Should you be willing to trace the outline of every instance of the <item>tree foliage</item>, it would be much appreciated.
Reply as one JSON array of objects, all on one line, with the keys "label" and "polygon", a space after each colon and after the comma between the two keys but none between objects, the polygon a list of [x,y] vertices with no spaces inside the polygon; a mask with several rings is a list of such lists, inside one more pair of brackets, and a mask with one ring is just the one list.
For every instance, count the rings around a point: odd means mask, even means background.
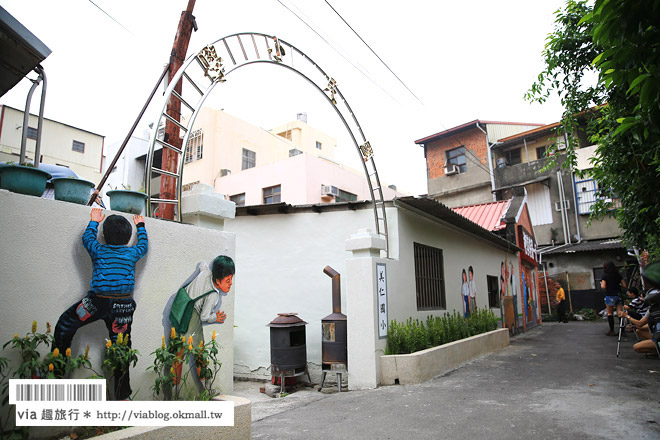
[{"label": "tree foliage", "polygon": [[623,232],[626,243],[647,250],[653,256],[660,257],[660,193],[656,187],[660,182],[660,45],[660,0],[596,0],[592,5],[586,1],[568,0],[564,8],[556,12],[555,28],[548,37],[543,55],[546,66],[526,95],[527,99],[542,103],[552,94],[558,94],[565,109],[562,118],[562,126],[573,139],[567,147],[568,159],[564,165],[574,167],[576,163],[575,149],[578,145],[574,138],[579,129],[584,131],[593,144],[597,145],[591,176],[598,181],[603,193],[618,198],[618,204],[606,198],[599,200],[592,209],[592,219],[614,214]]}]

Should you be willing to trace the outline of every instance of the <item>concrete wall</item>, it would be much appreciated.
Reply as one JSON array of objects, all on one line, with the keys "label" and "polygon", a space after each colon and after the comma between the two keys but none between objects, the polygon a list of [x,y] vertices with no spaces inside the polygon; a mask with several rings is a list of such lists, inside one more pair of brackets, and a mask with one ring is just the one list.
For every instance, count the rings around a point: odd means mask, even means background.
[{"label": "concrete wall", "polygon": [[[296,205],[332,202],[335,198],[324,196],[321,191],[322,185],[331,185],[348,192],[356,195],[358,200],[371,200],[371,195],[364,172],[359,172],[322,158],[306,154],[300,154],[271,164],[229,175],[216,180],[216,191],[229,196],[245,193],[245,206],[263,204],[263,189],[277,185],[281,185],[281,201]],[[390,200],[396,196],[402,194],[387,187],[383,187],[383,195],[385,200]]]},{"label": "concrete wall", "polygon": [[[104,144],[104,137],[100,135],[48,119],[44,118],[42,130],[41,146],[40,153],[43,158],[41,162],[49,164],[57,164],[69,167],[80,177],[95,182],[99,182],[101,177],[102,160]],[[23,121],[24,112],[2,105],[2,116],[0,120],[0,160],[18,162],[20,153]],[[27,139],[27,156],[33,162],[36,140]],[[85,144],[84,153],[72,151],[72,144],[74,140]],[[28,126],[36,129],[38,125],[38,116],[30,114]]]},{"label": "concrete wall", "polygon": [[[0,189],[0,243],[0,265],[1,293],[5,303],[0,309],[0,340],[3,344],[15,334],[24,335],[29,332],[33,320],[39,322],[39,331],[45,331],[46,321],[54,326],[62,312],[86,295],[92,272],[91,260],[81,243],[82,234],[89,221],[90,208],[84,206],[14,194]],[[235,236],[231,233],[171,222],[146,219],[146,227],[149,238],[149,253],[136,264],[136,285],[134,297],[137,303],[134,319],[132,340],[133,347],[141,353],[137,366],[131,370],[131,385],[139,400],[151,400],[154,374],[144,370],[153,363],[152,352],[161,345],[163,311],[169,299],[194,270],[197,262],[203,260],[209,261],[221,253],[235,258]],[[233,390],[232,369],[234,354],[234,297],[239,288],[235,287],[223,299],[222,308],[228,316],[224,324],[205,326],[205,338],[209,341],[212,330],[216,330],[221,347],[220,356],[223,365],[215,385],[226,394]],[[100,372],[107,331],[103,322],[99,320],[80,329],[73,340],[72,349],[74,356],[82,353],[89,343],[93,366]],[[16,352],[5,350],[1,355],[16,361]],[[239,271],[242,262],[236,261]]]}]

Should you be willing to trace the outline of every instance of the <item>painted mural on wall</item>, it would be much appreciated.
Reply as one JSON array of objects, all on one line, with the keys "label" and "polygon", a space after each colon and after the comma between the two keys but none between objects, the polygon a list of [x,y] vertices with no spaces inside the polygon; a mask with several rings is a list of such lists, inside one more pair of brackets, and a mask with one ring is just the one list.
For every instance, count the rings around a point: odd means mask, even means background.
[{"label": "painted mural on wall", "polygon": [[463,269],[461,276],[461,301],[463,309],[463,317],[468,318],[471,312],[477,309],[476,298],[476,284],[474,278],[474,271],[472,266],[469,266],[468,270]]},{"label": "painted mural on wall", "polygon": [[[90,221],[83,234],[82,243],[92,259],[93,272],[89,290],[86,296],[72,305],[59,317],[54,333],[53,350],[58,349],[63,352],[70,348],[72,340],[78,329],[98,320],[103,320],[107,328],[110,343],[116,343],[118,338],[130,347],[133,339],[131,331],[136,304],[133,298],[135,283],[135,264],[148,253],[148,239],[143,217],[138,215],[132,217],[137,229],[137,242],[135,246],[127,246],[132,236],[132,226],[127,219],[119,215],[111,215],[106,218],[101,208],[93,208],[90,217]],[[129,398],[132,393],[128,371],[114,371],[114,399],[121,400]],[[103,221],[103,237],[106,244],[102,244],[97,240],[98,226]]]},{"label": "painted mural on wall", "polygon": [[[171,334],[181,338],[190,346],[195,347],[205,345],[203,326],[213,324],[223,324],[228,315],[222,310],[222,297],[228,295],[232,285],[235,272],[235,264],[232,258],[221,254],[209,263],[202,261],[198,262],[193,273],[170,299],[165,307],[163,315],[164,337],[168,344]],[[191,355],[184,359],[180,352],[176,354],[184,360],[175,366],[176,376],[180,378],[190,376],[198,392],[202,393],[205,389],[199,376],[200,366]],[[170,393],[165,389],[166,397]]]},{"label": "painted mural on wall", "polygon": [[501,261],[500,272],[500,304],[503,326],[513,331],[518,327],[517,317],[519,313],[518,310],[518,294],[519,290],[513,262],[506,259]]}]

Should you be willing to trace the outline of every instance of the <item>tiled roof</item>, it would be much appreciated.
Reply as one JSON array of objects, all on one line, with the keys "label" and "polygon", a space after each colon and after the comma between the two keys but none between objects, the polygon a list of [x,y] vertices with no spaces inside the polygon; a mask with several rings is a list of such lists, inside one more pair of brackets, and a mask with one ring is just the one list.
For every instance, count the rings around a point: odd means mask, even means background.
[{"label": "tiled roof", "polygon": [[469,220],[490,231],[498,231],[505,228],[506,224],[504,221],[504,217],[512,200],[504,200],[495,202],[452,208],[453,211]]}]

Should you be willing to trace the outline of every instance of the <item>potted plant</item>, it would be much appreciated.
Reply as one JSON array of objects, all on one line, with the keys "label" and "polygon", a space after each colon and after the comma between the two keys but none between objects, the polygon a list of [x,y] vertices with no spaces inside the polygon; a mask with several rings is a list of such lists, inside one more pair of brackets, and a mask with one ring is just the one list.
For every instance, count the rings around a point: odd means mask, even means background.
[{"label": "potted plant", "polygon": [[147,194],[143,191],[131,191],[129,186],[121,185],[125,188],[121,190],[114,189],[106,193],[110,199],[110,209],[133,214],[141,214],[144,210],[147,198]]},{"label": "potted plant", "polygon": [[51,178],[54,188],[54,199],[84,205],[86,205],[90,198],[90,193],[95,184],[87,180],[74,177]]},{"label": "potted plant", "polygon": [[9,162],[4,166],[0,167],[0,188],[22,194],[41,197],[46,187],[47,182],[52,176],[48,173],[35,167],[31,164],[25,163],[21,165]]}]

